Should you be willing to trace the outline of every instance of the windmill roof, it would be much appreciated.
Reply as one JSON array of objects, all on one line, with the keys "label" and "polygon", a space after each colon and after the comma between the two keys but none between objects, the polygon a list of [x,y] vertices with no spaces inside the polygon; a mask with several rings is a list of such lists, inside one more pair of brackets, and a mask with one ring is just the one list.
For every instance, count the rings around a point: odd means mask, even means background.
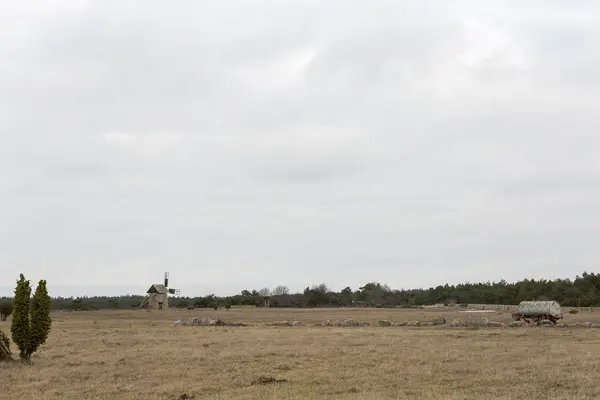
[{"label": "windmill roof", "polygon": [[154,293],[161,294],[165,294],[167,293],[167,289],[164,284],[154,284],[148,289],[147,293]]}]

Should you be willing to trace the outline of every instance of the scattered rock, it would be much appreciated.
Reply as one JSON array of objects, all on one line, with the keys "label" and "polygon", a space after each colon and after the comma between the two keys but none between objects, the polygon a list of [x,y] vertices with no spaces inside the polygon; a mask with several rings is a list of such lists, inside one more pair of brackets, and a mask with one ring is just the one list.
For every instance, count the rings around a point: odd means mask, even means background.
[{"label": "scattered rock", "polygon": [[187,323],[181,320],[175,320],[173,323],[174,326],[184,326],[188,325]]},{"label": "scattered rock", "polygon": [[[300,321],[295,321],[291,322],[287,321],[274,321],[276,322],[271,322],[264,325],[271,326],[304,326],[304,323]],[[321,324],[316,324],[319,325],[323,325]]]},{"label": "scattered rock", "polygon": [[178,397],[178,400],[192,400],[196,398],[192,395],[188,395],[185,393]]},{"label": "scattered rock", "polygon": [[228,326],[239,327],[243,327],[248,326],[248,325],[241,322],[231,322],[227,324]]},{"label": "scattered rock", "polygon": [[380,320],[379,322],[379,326],[392,326],[394,325],[392,321],[388,320]]},{"label": "scattered rock", "polygon": [[396,326],[407,326],[408,322],[409,321],[404,321],[397,323]]},{"label": "scattered rock", "polygon": [[554,323],[551,321],[546,319],[544,320],[539,321],[538,325],[541,326],[549,327],[554,326]]},{"label": "scattered rock", "polygon": [[268,326],[292,326],[290,325],[292,324],[287,321],[274,321],[276,322],[272,322],[265,324]]},{"label": "scattered rock", "polygon": [[211,321],[213,321],[208,317],[193,317],[190,321],[189,325],[194,326],[207,325],[211,325]]},{"label": "scattered rock", "polygon": [[174,322],[174,325],[179,325],[186,326],[184,325],[195,326],[247,326],[246,324],[239,322],[227,322],[219,318],[215,319],[211,319],[207,317],[199,318],[201,317],[193,317],[188,324],[184,321],[179,320]]},{"label": "scattered rock", "polygon": [[408,321],[406,324],[406,326],[420,326],[421,324],[421,322],[419,321]]},{"label": "scattered rock", "polygon": [[[469,319],[464,321],[458,319],[454,319],[450,325],[453,327],[464,327],[468,328],[477,329],[481,327],[504,327],[506,324],[499,322],[495,321],[491,321],[485,317],[481,321]],[[518,325],[513,325],[516,326]]]},{"label": "scattered rock", "polygon": [[525,324],[525,322],[521,321],[511,321],[508,326],[511,327],[523,327]]}]

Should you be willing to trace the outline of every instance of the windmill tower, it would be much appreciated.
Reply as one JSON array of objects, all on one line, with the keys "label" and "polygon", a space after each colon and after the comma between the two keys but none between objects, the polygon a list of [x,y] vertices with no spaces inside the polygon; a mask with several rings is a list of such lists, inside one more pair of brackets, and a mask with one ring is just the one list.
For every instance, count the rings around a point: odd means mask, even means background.
[{"label": "windmill tower", "polygon": [[165,271],[164,280],[164,284],[155,284],[151,285],[147,291],[147,295],[143,301],[138,308],[142,308],[148,302],[148,309],[162,310],[168,308],[168,294],[179,295],[180,291],[179,289],[170,288],[168,287],[169,279],[169,273]]}]

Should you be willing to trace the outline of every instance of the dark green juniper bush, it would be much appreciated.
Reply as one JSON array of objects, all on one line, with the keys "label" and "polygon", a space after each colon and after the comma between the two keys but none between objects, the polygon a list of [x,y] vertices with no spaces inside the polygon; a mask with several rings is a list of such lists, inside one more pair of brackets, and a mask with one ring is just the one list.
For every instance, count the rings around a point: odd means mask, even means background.
[{"label": "dark green juniper bush", "polygon": [[39,346],[45,343],[51,328],[50,307],[50,298],[47,291],[45,280],[40,280],[37,287],[33,298],[30,298],[32,289],[29,280],[25,280],[24,274],[20,274],[15,291],[13,314],[11,329],[12,338],[19,350],[19,356],[22,361],[29,361],[32,354],[38,350]]}]

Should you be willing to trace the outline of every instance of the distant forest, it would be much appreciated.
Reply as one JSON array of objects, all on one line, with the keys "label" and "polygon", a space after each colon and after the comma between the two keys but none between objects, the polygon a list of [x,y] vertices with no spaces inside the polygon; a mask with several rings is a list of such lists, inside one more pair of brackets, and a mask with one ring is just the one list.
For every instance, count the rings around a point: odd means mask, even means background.
[{"label": "distant forest", "polygon": [[[425,289],[395,290],[386,285],[375,282],[368,283],[354,291],[349,286],[339,292],[331,291],[325,283],[308,287],[301,293],[291,293],[287,287],[281,286],[272,289],[266,288],[251,290],[244,290],[238,295],[223,297],[212,294],[201,297],[169,297],[169,307],[186,308],[202,308],[251,306],[264,307],[267,299],[270,307],[293,307],[300,308],[323,307],[416,307],[432,304],[516,304],[524,300],[555,300],[564,306],[579,307],[600,306],[600,274],[586,272],[574,279],[538,280],[527,279],[513,283],[508,283],[503,280],[499,282],[469,283],[454,285],[442,285]],[[139,306],[145,296],[98,296],[100,297],[52,298],[52,309],[57,310],[131,309]],[[51,294],[52,286],[51,280],[47,285]]]}]

